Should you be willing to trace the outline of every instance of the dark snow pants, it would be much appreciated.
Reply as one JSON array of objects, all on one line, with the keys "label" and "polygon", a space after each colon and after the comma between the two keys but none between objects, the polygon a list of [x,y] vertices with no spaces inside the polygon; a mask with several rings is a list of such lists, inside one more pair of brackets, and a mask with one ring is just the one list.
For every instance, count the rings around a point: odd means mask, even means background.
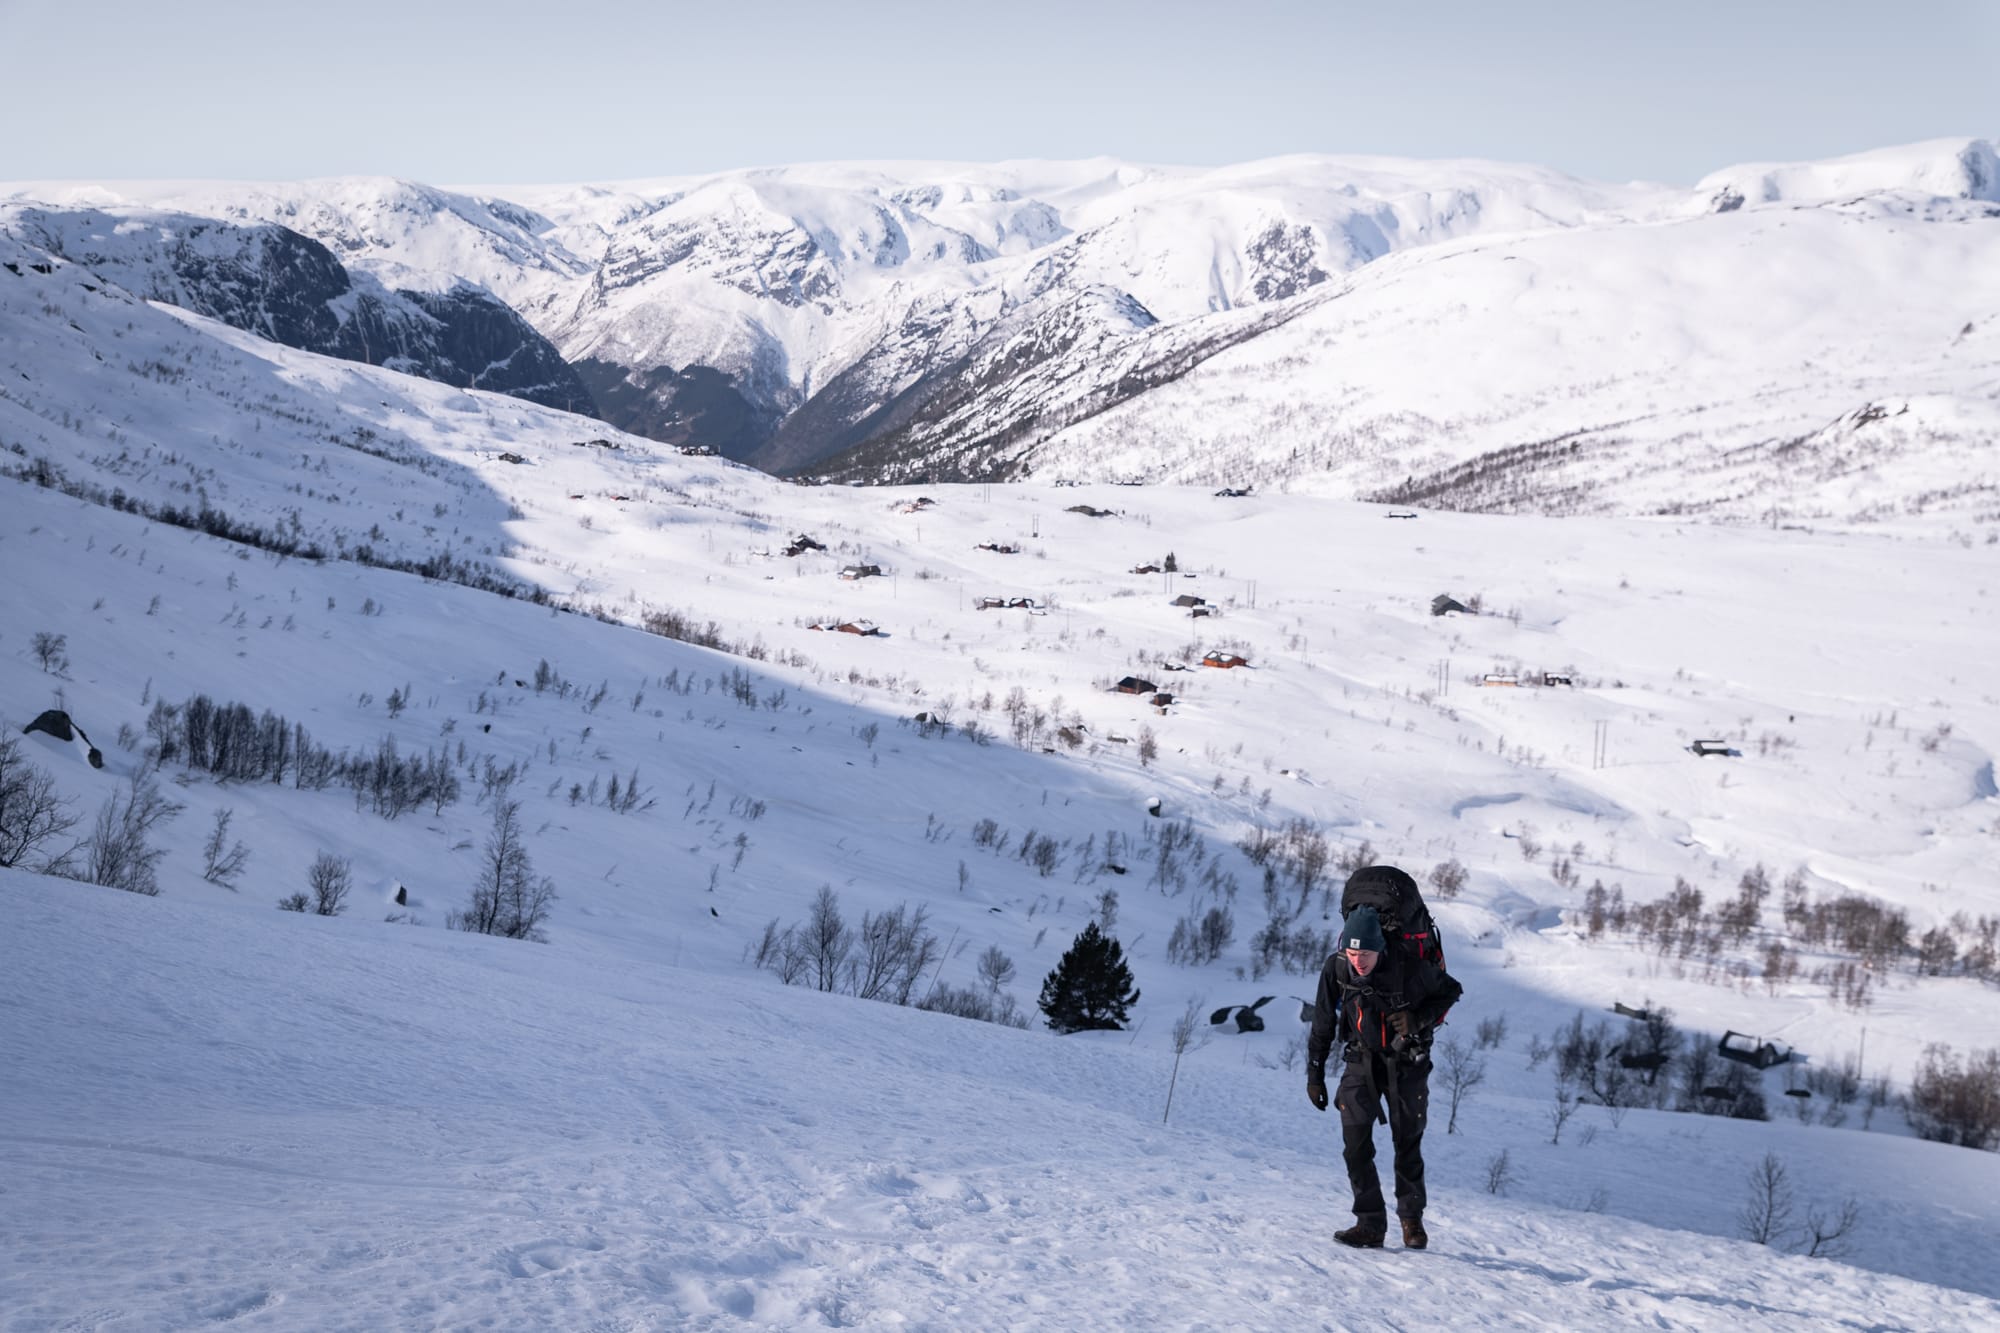
[{"label": "dark snow pants", "polygon": [[[1421,1219],[1426,1203],[1421,1142],[1427,1119],[1429,1061],[1403,1066],[1366,1053],[1360,1059],[1347,1064],[1335,1094],[1343,1133],[1343,1154],[1353,1193],[1353,1211],[1358,1219],[1386,1221],[1386,1207],[1375,1162],[1376,1152],[1373,1136],[1379,1109],[1385,1101],[1394,1155],[1393,1166],[1398,1215],[1405,1219]],[[1371,1094],[1366,1065],[1375,1062],[1375,1089]]]}]

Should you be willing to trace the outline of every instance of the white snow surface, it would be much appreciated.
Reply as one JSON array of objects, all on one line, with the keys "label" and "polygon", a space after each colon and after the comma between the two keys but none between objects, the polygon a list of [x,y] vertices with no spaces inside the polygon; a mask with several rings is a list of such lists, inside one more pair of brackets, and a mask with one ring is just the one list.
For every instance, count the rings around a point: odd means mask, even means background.
[{"label": "white snow surface", "polygon": [[[646,966],[580,938],[550,949],[366,922],[277,917],[0,873],[9,1081],[0,1218],[0,1303],[7,1328],[706,1328],[1153,1329],[1438,1327],[1977,1328],[2000,1320],[1993,1298],[1616,1218],[1488,1197],[1467,1180],[1500,1131],[1432,1140],[1435,1245],[1427,1254],[1343,1252],[1328,1242],[1343,1188],[1330,1123],[1311,1114],[1291,1077],[1218,1060],[1182,1073],[1171,1124],[1156,1117],[1166,1071],[1158,1040],[1052,1039],[654,961]],[[1572,1149],[1622,1187],[1678,1194],[1688,1157],[1741,1158],[1761,1148],[1743,1135],[1627,1125],[1632,1147]],[[1962,1151],[1899,1152],[1904,1189],[1975,1195],[1950,1181]],[[1874,1139],[1826,1173],[1849,1179],[1886,1165]],[[1965,1263],[1977,1248],[1940,1238]]]},{"label": "white snow surface", "polygon": [[1039,442],[1032,456],[1064,474],[1243,483],[1272,481],[1333,494],[1365,493],[1512,446],[1558,441],[1580,451],[1576,460],[1550,459],[1547,473],[1596,490],[1531,507],[1647,513],[1683,507],[1748,519],[1851,518],[1933,506],[1991,515],[1999,489],[2000,385],[1993,371],[2000,340],[2000,227],[1979,206],[1897,198],[1822,207],[1754,209],[1659,222],[1467,241],[1398,253],[1356,271],[1290,322],[1211,358],[1187,375]]},{"label": "white snow surface", "polygon": [[[157,899],[15,870],[0,873],[0,1328],[762,1327],[1129,1328],[1556,1326],[1979,1328],[2000,1324],[2000,1155],[1918,1141],[1894,1106],[1833,1125],[1786,1083],[1851,1056],[1905,1088],[1926,1042],[2000,1046],[2000,998],[1990,984],[1895,963],[1851,1009],[1769,902],[1750,941],[1711,959],[1583,933],[1576,913],[1593,879],[1649,903],[1686,878],[1719,906],[1753,866],[1902,907],[1916,932],[2000,911],[1993,545],[1965,513],[1911,510],[1777,527],[1666,520],[1503,518],[1392,510],[1300,493],[1221,499],[1200,488],[989,486],[880,491],[793,487],[525,403],[296,352],[132,296],[1,236],[0,390],[0,721],[82,821],[142,771],[149,710],[199,694],[285,715],[333,747],[445,752],[466,786],[457,802],[380,819],[342,790],[214,781],[169,762]],[[1311,975],[1246,975],[1267,907],[1241,840],[1294,819],[1419,874],[1452,857],[1470,872],[1460,897],[1432,899],[1467,996],[1449,1029],[1508,1019],[1452,1135],[1433,1109],[1429,1254],[1346,1254],[1329,1241],[1348,1203],[1335,1124],[1303,1099],[1296,1003]],[[922,905],[944,951],[934,983],[970,988],[988,945],[1018,964],[1007,991],[1023,1009],[1108,888],[1141,994],[1129,1032],[1056,1037],[787,987],[748,960],[768,921],[798,922],[823,884],[849,917]],[[1614,1002],[1660,1004],[1710,1039],[1730,1027],[1791,1043],[1808,1063],[1762,1075],[1774,1122],[1588,1107],[1551,1143],[1549,1070],[1529,1044]],[[482,761],[526,766],[513,788],[536,867],[560,890],[544,944],[451,933],[491,822]],[[109,506],[209,508],[325,551],[418,562],[446,549],[606,620],[338,559],[285,558]],[[1788,1164],[1803,1210],[1855,1198],[1863,1220],[1842,1263],[1737,1239],[1746,1170],[1769,1152]],[[351,861],[355,891],[337,919],[276,912],[321,850]],[[1263,1033],[1210,1029],[1173,1074],[1173,1019],[1273,994]],[[1174,923],[1215,905],[1235,912],[1235,941],[1211,965],[1166,958]],[[204,880],[202,843],[222,810],[252,859],[235,889]],[[755,654],[731,656],[634,629],[668,608]],[[107,767],[20,726],[51,705],[84,724]],[[1567,671],[1576,688],[1480,688],[1488,672]],[[1279,882],[1280,910],[1323,929],[1325,896]],[[1178,696],[1164,712],[1106,687],[1132,672]],[[1802,971],[1764,982],[1762,948],[1789,940]],[[1215,647],[1246,653],[1248,669],[1171,671]],[[607,809],[601,784],[637,773],[644,807]],[[1484,596],[1487,615],[1431,617],[1436,593]],[[1031,832],[1061,847],[1046,877],[1016,853]],[[886,638],[810,630],[832,618],[873,620]],[[1031,595],[1037,610],[974,611],[982,594]],[[37,661],[35,633],[63,636],[60,672]],[[1195,621],[1169,603],[1192,590],[1222,611]],[[1506,1150],[1517,1179],[1489,1194],[1488,1165]],[[1200,841],[1161,867],[1167,825]],[[1726,738],[1737,757],[1695,759],[1686,744]],[[1081,719],[1084,745],[1057,745],[1051,724]],[[1173,551],[1179,575],[1129,573]],[[800,531],[829,549],[783,557]]]}]

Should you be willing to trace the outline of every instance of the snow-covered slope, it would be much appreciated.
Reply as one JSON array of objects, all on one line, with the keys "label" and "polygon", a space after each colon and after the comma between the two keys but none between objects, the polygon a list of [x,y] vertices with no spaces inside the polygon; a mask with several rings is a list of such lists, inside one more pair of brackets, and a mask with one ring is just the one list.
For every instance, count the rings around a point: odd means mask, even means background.
[{"label": "snow-covered slope", "polygon": [[[1180,1072],[1169,1124],[1159,1123],[1170,1061],[1158,1040],[1056,1039],[693,970],[667,957],[637,968],[581,939],[550,949],[442,933],[127,895],[0,872],[0,994],[8,1003],[0,1283],[8,1327],[357,1329],[466,1327],[1011,1329],[1601,1326],[1976,1329],[2000,1320],[1993,1296],[1675,1230],[1678,1215],[1721,1212],[1734,1175],[1769,1148],[1811,1161],[1819,1188],[1867,1190],[1894,1174],[1898,1198],[1939,1197],[1966,1211],[1932,1233],[1900,1202],[1869,1208],[1870,1242],[1950,1281],[1949,1263],[1987,1266],[1997,1157],[1846,1133],[1711,1121],[1697,1142],[1638,1112],[1587,1147],[1551,1148],[1527,1105],[1482,1105],[1476,1136],[1435,1136],[1431,1252],[1345,1253],[1329,1243],[1343,1183],[1331,1131],[1282,1072],[1211,1059]],[[1580,1172],[1656,1198],[1654,1220],[1627,1220],[1540,1201]],[[1493,1198],[1474,1182],[1500,1143],[1535,1183],[1522,1197]],[[1843,1139],[1839,1159],[1819,1165],[1813,1138]],[[694,922],[682,958],[704,946]]]},{"label": "snow-covered slope", "polygon": [[1278,483],[1470,508],[1546,512],[1676,512],[1852,518],[1945,501],[1971,515],[1993,515],[2000,416],[2000,206],[1890,194],[1829,205],[1768,207],[1664,222],[1471,242],[1411,252],[1368,266],[1295,318],[1100,416],[1051,435],[1021,463],[1038,472],[1235,484]]},{"label": "snow-covered slope", "polygon": [[1855,154],[1817,162],[1737,165],[1708,175],[1695,188],[1697,196],[1707,195],[1709,207],[1725,212],[1749,204],[1842,202],[1861,196],[1885,193],[2000,203],[2000,159],[1991,140],[1948,139]]},{"label": "snow-covered slope", "polygon": [[[1465,890],[1433,900],[1467,995],[1453,1035],[1505,1020],[1454,1135],[1432,1129],[1434,1261],[1417,1310],[1357,1308],[1354,1320],[1446,1319],[1476,1299],[1501,1322],[1878,1323],[1971,1328],[1993,1321],[1996,1156],[1917,1141],[1894,1100],[1872,1110],[1822,1080],[1847,1066],[1901,1094],[1941,1037],[1959,1057],[2000,1045],[1992,962],[1974,963],[1994,899],[2000,709],[1981,670],[1996,641],[1991,544],[1967,514],[1890,512],[1869,527],[1753,528],[1595,517],[1559,521],[1387,509],[1302,493],[1002,485],[883,491],[791,486],[528,403],[305,353],[132,295],[50,252],[0,237],[0,721],[89,833],[195,696],[288,720],[322,747],[442,765],[460,792],[386,818],[363,790],[216,776],[169,756],[158,790],[183,811],[156,829],[158,900],[13,872],[0,878],[1,1308],[16,1322],[178,1327],[225,1315],[287,1325],[928,1322],[937,1327],[1168,1325],[1318,1318],[1358,1272],[1324,1238],[1342,1219],[1336,1131],[1301,1096],[1296,995],[1310,993],[1333,881],[1245,850],[1301,828],[1333,859],[1464,866]],[[922,907],[938,945],[927,984],[975,994],[989,946],[1017,967],[996,989],[1022,1009],[1085,921],[1110,918],[1143,990],[1129,1033],[1065,1039],[788,988],[753,962],[768,925],[800,922],[824,884],[848,919]],[[1591,1105],[1551,1144],[1552,1065],[1533,1051],[1578,1013],[1618,1025],[1612,1003],[1667,1005],[1704,1051],[1728,1028],[1790,1042],[1805,1060],[1758,1076],[1776,1123]],[[505,800],[557,896],[542,945],[447,933]],[[1735,1241],[1745,1170],[1770,1151],[1789,1164],[1803,1214],[1854,1196],[1865,1220],[1840,1268]],[[1163,1129],[1175,1016],[1268,996],[1265,1032],[1224,1032],[1184,1058]],[[1703,904],[1668,936],[1589,928],[1593,884],[1652,914],[1686,882]],[[277,913],[321,851],[349,862],[354,889],[337,921]],[[1900,912],[1904,934],[1871,969],[1812,919]],[[1234,936],[1213,963],[1172,957],[1176,926],[1215,908]],[[20,725],[55,704],[83,723],[107,767]],[[203,877],[221,813],[250,860],[232,886]],[[1739,937],[1717,924],[1762,866],[1771,886]],[[1486,615],[1430,615],[1442,591],[1484,599]],[[1124,674],[1145,674],[1171,701],[1108,691]],[[1227,647],[1249,668],[1176,670]],[[976,610],[986,594],[1030,597],[1034,608]],[[864,619],[884,637],[812,629]],[[1515,1183],[1485,1192],[1503,1150]]]}]

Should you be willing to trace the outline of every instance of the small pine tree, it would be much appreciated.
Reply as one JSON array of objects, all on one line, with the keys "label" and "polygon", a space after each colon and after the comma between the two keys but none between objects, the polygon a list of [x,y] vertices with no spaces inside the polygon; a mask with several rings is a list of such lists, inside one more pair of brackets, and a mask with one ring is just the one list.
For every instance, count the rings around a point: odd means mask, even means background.
[{"label": "small pine tree", "polygon": [[1119,941],[1103,934],[1094,920],[1083,930],[1044,981],[1039,1003],[1049,1028],[1063,1034],[1081,1030],[1122,1030],[1130,1006],[1138,1000],[1140,993],[1132,984],[1133,978],[1124,961]]}]

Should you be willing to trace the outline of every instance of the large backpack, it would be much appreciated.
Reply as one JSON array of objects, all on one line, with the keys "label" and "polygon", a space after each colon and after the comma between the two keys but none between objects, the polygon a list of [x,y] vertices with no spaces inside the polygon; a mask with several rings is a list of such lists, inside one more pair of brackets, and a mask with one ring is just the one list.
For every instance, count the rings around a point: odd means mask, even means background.
[{"label": "large backpack", "polygon": [[1361,905],[1375,908],[1388,946],[1406,960],[1412,958],[1433,962],[1441,971],[1447,970],[1440,934],[1414,879],[1400,868],[1376,864],[1355,871],[1345,883],[1341,900],[1342,920]]}]

